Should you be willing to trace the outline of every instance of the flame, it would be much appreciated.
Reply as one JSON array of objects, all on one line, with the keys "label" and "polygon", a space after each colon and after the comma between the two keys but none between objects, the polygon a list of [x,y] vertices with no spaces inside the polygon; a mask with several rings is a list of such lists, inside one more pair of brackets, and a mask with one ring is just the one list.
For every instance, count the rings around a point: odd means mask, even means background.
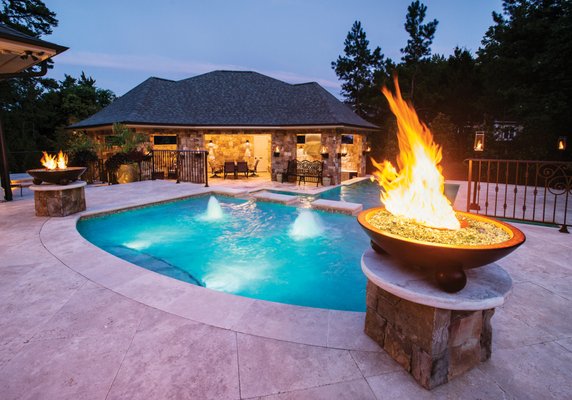
[{"label": "flame", "polygon": [[481,140],[477,140],[477,143],[474,150],[479,151],[483,150],[482,142]]},{"label": "flame", "polygon": [[381,199],[387,209],[391,214],[412,220],[420,224],[431,227],[449,229],[460,229],[460,224],[449,201],[444,195],[444,181],[439,164],[442,158],[441,148],[433,142],[432,134],[426,125],[420,122],[414,108],[403,100],[398,83],[395,77],[396,92],[395,97],[386,87],[381,90],[389,102],[390,108],[397,118],[399,147],[400,151],[396,161],[400,172],[387,160],[380,164],[372,160],[379,171],[374,172],[375,177],[384,190],[381,194]]},{"label": "flame", "polygon": [[565,148],[565,141],[562,139],[561,138],[558,142],[558,149],[560,150],[564,150]]},{"label": "flame", "polygon": [[56,155],[51,155],[44,151],[43,152],[43,157],[41,158],[41,162],[44,167],[49,170],[62,169],[67,169],[68,156],[60,150],[56,159]]}]

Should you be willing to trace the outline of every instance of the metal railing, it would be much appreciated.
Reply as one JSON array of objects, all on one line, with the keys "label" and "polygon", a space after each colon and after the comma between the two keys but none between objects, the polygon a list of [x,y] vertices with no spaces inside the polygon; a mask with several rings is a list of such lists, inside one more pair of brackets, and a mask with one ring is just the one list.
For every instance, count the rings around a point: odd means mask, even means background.
[{"label": "metal railing", "polygon": [[182,182],[203,183],[208,187],[207,151],[199,150],[151,150],[152,160],[152,166],[151,179],[176,179],[177,183]]},{"label": "metal railing", "polygon": [[559,232],[568,233],[569,219],[572,213],[572,162],[532,161],[484,159],[468,159],[467,198],[467,211],[497,217],[532,222],[548,223],[562,226]]}]

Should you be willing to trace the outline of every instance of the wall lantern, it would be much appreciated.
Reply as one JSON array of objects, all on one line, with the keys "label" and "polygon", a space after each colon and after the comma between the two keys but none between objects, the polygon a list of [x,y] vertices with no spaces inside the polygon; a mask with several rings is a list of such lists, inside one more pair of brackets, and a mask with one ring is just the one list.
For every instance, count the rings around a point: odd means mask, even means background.
[{"label": "wall lantern", "polygon": [[484,151],[485,140],[485,136],[484,132],[480,131],[475,133],[474,146],[474,151]]},{"label": "wall lantern", "polygon": [[320,153],[323,159],[327,159],[329,158],[329,154],[326,147],[324,146],[322,146]]},{"label": "wall lantern", "polygon": [[369,143],[366,143],[366,146],[362,153],[363,155],[367,155],[367,154],[371,153],[371,147]]},{"label": "wall lantern", "polygon": [[341,150],[341,154],[343,158],[344,157],[347,156],[348,152],[348,149],[346,145],[343,145]]},{"label": "wall lantern", "polygon": [[562,136],[558,138],[557,147],[558,150],[561,151],[565,151],[567,147],[567,137],[563,136]]},{"label": "wall lantern", "polygon": [[281,152],[280,147],[278,146],[276,146],[275,150],[274,148],[273,156],[275,157],[279,157]]}]

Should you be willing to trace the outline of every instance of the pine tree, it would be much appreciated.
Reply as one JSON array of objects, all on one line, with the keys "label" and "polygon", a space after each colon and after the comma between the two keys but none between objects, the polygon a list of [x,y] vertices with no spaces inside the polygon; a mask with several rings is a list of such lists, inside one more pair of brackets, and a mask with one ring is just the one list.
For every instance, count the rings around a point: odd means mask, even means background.
[{"label": "pine tree", "polygon": [[372,102],[372,98],[378,95],[379,88],[376,88],[374,84],[375,74],[385,70],[385,66],[388,61],[381,52],[381,48],[377,47],[372,51],[369,48],[369,42],[366,37],[366,34],[359,21],[355,21],[344,42],[344,56],[339,56],[337,60],[330,64],[338,77],[342,82],[342,94],[345,98],[346,103],[350,104],[356,113],[366,118],[371,118],[375,110]]},{"label": "pine tree", "polygon": [[431,55],[431,45],[439,22],[435,19],[424,24],[423,22],[426,16],[427,7],[418,0],[416,0],[409,5],[407,10],[406,21],[404,26],[409,35],[406,47],[401,49],[403,55],[402,59],[406,68],[410,70],[410,99],[414,98],[415,82],[420,63],[428,61]]}]

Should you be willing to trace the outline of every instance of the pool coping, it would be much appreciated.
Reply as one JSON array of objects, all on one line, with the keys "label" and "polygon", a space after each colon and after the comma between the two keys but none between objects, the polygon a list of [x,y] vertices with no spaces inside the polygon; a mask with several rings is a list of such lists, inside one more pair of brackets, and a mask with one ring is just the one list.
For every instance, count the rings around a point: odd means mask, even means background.
[{"label": "pool coping", "polygon": [[296,343],[341,349],[380,352],[381,348],[363,333],[365,313],[305,307],[243,297],[196,286],[143,268],[106,252],[83,238],[75,226],[82,217],[91,217],[204,195],[221,194],[220,188],[212,187],[197,190],[191,193],[150,200],[132,201],[124,204],[92,209],[66,217],[47,219],[39,233],[41,242],[48,252],[69,268],[93,282],[139,303],[191,320],[220,328],[257,336]]}]

